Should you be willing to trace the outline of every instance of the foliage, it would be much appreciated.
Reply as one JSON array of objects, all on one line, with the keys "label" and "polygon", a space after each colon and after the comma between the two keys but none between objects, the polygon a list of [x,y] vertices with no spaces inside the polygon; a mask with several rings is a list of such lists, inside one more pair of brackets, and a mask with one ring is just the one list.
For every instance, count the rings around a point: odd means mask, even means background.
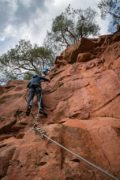
[{"label": "foliage", "polygon": [[0,67],[4,75],[10,79],[19,78],[17,79],[22,78],[26,75],[26,76],[34,73],[41,74],[42,71],[45,66],[50,67],[52,66],[54,62],[53,63],[54,58],[53,54],[51,50],[45,47],[40,47],[36,45],[33,48],[30,42],[31,41],[20,40],[18,45],[14,46],[16,47],[10,50],[5,54],[3,54],[0,58]]},{"label": "foliage", "polygon": [[119,25],[120,25],[120,0],[101,0],[98,4],[99,10],[100,8],[102,18],[104,18],[109,14],[112,18],[112,23],[114,26]]},{"label": "foliage", "polygon": [[32,78],[33,74],[33,73],[28,72],[28,73],[24,75],[24,80],[30,80]]},{"label": "foliage", "polygon": [[87,37],[91,35],[97,35],[99,30],[99,26],[97,24],[95,20],[95,18],[97,14],[95,11],[90,8],[84,9],[86,10],[78,9],[72,9],[70,5],[65,9],[65,11],[55,18],[52,23],[52,27],[50,32],[47,32],[47,36],[45,42],[45,44],[52,49],[54,49],[54,51],[60,50],[64,48],[69,46],[69,45],[73,44],[81,38],[83,37]]}]

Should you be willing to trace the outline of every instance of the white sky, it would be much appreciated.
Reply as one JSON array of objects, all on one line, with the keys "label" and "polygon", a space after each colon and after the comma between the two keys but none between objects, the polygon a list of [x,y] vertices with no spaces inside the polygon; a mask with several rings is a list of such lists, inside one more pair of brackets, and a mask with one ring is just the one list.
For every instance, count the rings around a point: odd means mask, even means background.
[{"label": "white sky", "polygon": [[[52,22],[53,19],[63,11],[64,11],[66,7],[70,4],[74,9],[78,8],[85,9],[90,6],[92,8],[98,11],[99,14],[99,12],[97,8],[97,4],[99,0],[0,0],[0,54],[1,54],[12,48],[17,44],[20,39],[24,39],[29,40],[33,43],[38,43],[36,44],[42,45],[44,39],[46,35],[46,30],[50,30]],[[101,29],[100,34],[106,34],[107,32],[108,25],[108,21],[103,21],[99,16],[97,19],[97,23],[98,23]]]}]

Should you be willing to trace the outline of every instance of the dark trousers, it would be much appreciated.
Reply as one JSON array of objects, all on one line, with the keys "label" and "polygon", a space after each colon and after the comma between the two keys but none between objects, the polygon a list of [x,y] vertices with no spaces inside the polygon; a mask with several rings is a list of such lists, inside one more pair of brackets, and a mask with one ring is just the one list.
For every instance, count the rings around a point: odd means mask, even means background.
[{"label": "dark trousers", "polygon": [[32,106],[34,97],[36,94],[37,98],[38,106],[39,110],[42,109],[43,109],[43,103],[42,96],[42,92],[40,88],[39,87],[35,88],[31,88],[29,89],[29,93],[27,103],[28,101],[28,107],[29,105]]}]

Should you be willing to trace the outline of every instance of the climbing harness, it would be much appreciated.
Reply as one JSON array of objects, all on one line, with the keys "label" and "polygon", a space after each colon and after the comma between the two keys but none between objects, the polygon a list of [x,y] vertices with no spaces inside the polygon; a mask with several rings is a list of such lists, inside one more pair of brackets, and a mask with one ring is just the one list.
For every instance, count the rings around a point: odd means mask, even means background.
[{"label": "climbing harness", "polygon": [[118,178],[114,176],[105,170],[98,166],[92,163],[86,159],[76,153],[75,153],[67,148],[61,144],[54,140],[49,137],[48,136],[46,132],[46,131],[41,128],[36,126],[37,125],[34,125],[34,129],[36,133],[40,135],[42,139],[44,138],[45,139],[46,137],[47,140],[52,142],[68,152],[75,156],[81,160],[88,165],[98,170],[104,174],[110,177],[111,179],[118,180]]}]

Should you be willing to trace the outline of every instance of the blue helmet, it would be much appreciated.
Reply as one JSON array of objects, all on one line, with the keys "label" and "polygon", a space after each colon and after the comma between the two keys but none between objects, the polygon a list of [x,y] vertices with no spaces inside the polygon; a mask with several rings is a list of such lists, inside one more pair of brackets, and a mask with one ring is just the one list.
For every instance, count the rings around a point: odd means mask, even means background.
[{"label": "blue helmet", "polygon": [[44,74],[47,74],[49,72],[49,68],[44,68],[43,71]]}]

